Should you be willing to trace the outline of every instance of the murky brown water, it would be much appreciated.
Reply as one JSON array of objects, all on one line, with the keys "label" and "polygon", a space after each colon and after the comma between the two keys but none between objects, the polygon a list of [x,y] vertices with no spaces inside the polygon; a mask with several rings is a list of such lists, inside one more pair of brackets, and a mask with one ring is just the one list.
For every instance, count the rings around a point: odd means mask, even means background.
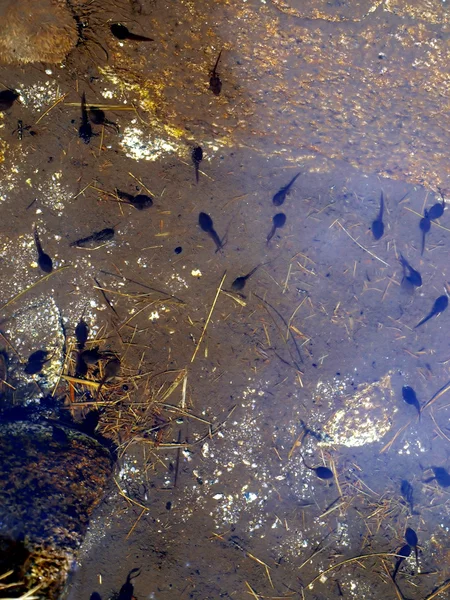
[{"label": "murky brown water", "polygon": [[[55,352],[42,377],[34,377],[44,391],[53,390],[64,364],[62,318],[70,342],[82,314],[101,348],[121,355],[123,381],[106,389],[99,430],[120,444],[117,471],[76,563],[68,598],[88,599],[95,590],[105,600],[117,593],[133,567],[142,570],[133,581],[135,598],[179,598],[399,598],[390,576],[407,525],[419,536],[419,574],[412,554],[402,566],[396,581],[407,598],[426,598],[448,578],[448,491],[431,481],[429,466],[448,466],[448,408],[445,394],[420,416],[401,399],[402,385],[412,385],[422,405],[448,381],[447,312],[414,330],[444,290],[446,279],[447,211],[431,228],[422,258],[419,222],[423,209],[438,200],[437,186],[447,187],[446,124],[448,28],[445,4],[428,2],[427,11],[392,3],[260,2],[171,3],[138,1],[89,5],[87,41],[70,55],[64,67],[41,65],[1,68],[1,82],[21,92],[20,101],[0,117],[4,154],[0,192],[2,219],[2,305],[39,280],[32,224],[37,223],[44,248],[54,261],[55,273],[4,307],[1,330],[15,348],[10,353],[10,383],[17,388],[16,399],[36,397],[34,378],[24,379],[19,361],[41,347]],[[96,126],[89,146],[78,138],[80,92],[85,91],[88,104],[102,105],[119,128]],[[69,243],[107,227],[116,227],[114,240],[95,249],[74,249]],[[422,275],[423,286],[412,295],[401,285],[400,251]],[[108,22],[120,21],[155,43],[118,42],[109,33]],[[117,201],[115,190],[153,195],[155,205],[143,211]],[[200,211],[210,214],[225,247],[221,253],[197,222]],[[385,196],[385,236],[375,242],[369,228],[378,213],[381,189]],[[209,72],[223,47],[218,70],[224,86],[218,98],[208,90]],[[282,208],[274,207],[271,197],[301,171]],[[189,153],[199,143],[205,152],[198,186]],[[230,293],[233,280],[259,265],[239,297]],[[405,478],[413,485],[416,514],[412,514],[399,490]],[[302,461],[300,450],[308,466],[328,465],[336,477],[322,482]],[[274,214],[284,211],[287,224],[266,244]],[[38,134],[16,132],[18,119]],[[316,433],[302,440],[302,421]],[[330,567],[357,556],[373,555],[335,568]]]}]

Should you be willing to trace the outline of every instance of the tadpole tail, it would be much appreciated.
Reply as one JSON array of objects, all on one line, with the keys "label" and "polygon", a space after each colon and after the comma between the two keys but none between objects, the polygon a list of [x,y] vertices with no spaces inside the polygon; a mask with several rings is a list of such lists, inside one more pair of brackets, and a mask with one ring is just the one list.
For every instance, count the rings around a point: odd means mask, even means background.
[{"label": "tadpole tail", "polygon": [[220,251],[222,248],[223,247],[222,242],[216,231],[213,228],[210,232],[210,234],[213,240],[216,245],[216,251]]},{"label": "tadpole tail", "polygon": [[422,241],[421,251],[421,255],[423,255],[425,246],[425,240],[426,232],[423,232]]},{"label": "tadpole tail", "polygon": [[432,312],[418,323],[414,328],[414,329],[417,328],[422,325],[434,316],[434,313]]},{"label": "tadpole tail", "polygon": [[273,237],[275,233],[277,227],[273,226],[267,238],[267,240],[266,244],[269,244],[270,241]]},{"label": "tadpole tail", "polygon": [[143,36],[136,34],[130,32],[127,36],[127,39],[133,41],[154,41],[154,39]]},{"label": "tadpole tail", "polygon": [[37,250],[37,251],[40,256],[43,252],[43,249],[40,240],[39,236],[36,225],[34,228],[34,237]]},{"label": "tadpole tail", "polygon": [[401,564],[403,562],[404,558],[399,558],[396,563],[392,576],[393,581],[395,582],[395,579]]},{"label": "tadpole tail", "polygon": [[222,49],[221,49],[212,72],[213,76],[217,75],[216,74],[216,71],[221,57],[222,51]]},{"label": "tadpole tail", "polygon": [[197,161],[194,166],[195,168],[195,172],[196,182],[198,185],[199,181],[199,164]]}]

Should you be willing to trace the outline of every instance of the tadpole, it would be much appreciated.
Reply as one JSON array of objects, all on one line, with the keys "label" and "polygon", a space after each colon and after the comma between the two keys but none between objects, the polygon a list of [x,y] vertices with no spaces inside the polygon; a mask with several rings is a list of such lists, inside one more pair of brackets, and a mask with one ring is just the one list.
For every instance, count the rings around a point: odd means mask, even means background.
[{"label": "tadpole", "polygon": [[268,244],[274,235],[277,229],[280,228],[284,227],[284,226],[286,222],[286,215],[283,213],[277,213],[273,218],[273,223],[272,228],[269,233],[267,238],[267,242],[266,243]]}]

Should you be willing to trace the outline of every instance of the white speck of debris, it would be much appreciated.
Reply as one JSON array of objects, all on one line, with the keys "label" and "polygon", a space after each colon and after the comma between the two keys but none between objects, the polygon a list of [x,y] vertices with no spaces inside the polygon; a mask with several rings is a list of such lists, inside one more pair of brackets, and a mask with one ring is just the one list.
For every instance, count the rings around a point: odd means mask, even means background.
[{"label": "white speck of debris", "polygon": [[200,269],[194,269],[191,271],[191,275],[194,277],[200,278],[202,275]]},{"label": "white speck of debris", "polygon": [[209,455],[209,444],[207,443],[206,442],[203,446],[201,451],[203,456],[206,457],[210,456]]},{"label": "white speck of debris", "polygon": [[156,311],[154,311],[150,314],[149,319],[149,320],[154,321],[160,318],[160,316],[158,312]]},{"label": "white speck of debris", "polygon": [[213,499],[218,500],[223,499],[224,495],[220,493],[213,495]]},{"label": "white speck of debris", "polygon": [[176,146],[161,138],[153,137],[136,127],[126,127],[124,131],[121,143],[125,151],[127,157],[137,160],[149,160],[156,161],[164,155],[176,152]]},{"label": "white speck of debris", "polygon": [[51,69],[46,69],[45,72],[47,75],[52,75],[52,73]]}]

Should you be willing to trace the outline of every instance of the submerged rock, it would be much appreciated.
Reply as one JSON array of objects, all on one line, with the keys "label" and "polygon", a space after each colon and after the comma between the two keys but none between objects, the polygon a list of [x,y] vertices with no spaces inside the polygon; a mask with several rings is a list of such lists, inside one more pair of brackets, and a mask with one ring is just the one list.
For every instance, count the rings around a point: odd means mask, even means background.
[{"label": "submerged rock", "polygon": [[0,424],[0,463],[2,467],[0,474],[0,575],[11,571],[10,575],[2,580],[2,584],[18,584],[8,589],[10,597],[19,596],[39,585],[39,589],[33,595],[51,600],[59,598],[74,558],[86,531],[90,515],[101,499],[112,470],[113,461],[110,452],[95,439],[81,432],[68,427],[47,422],[33,423],[26,421],[17,421]]},{"label": "submerged rock", "polygon": [[37,62],[60,63],[75,46],[78,38],[75,22],[65,2],[58,0],[41,0],[37,3],[33,0],[1,0],[0,5],[0,17],[2,25],[0,32],[0,61],[7,63],[24,63]]}]

